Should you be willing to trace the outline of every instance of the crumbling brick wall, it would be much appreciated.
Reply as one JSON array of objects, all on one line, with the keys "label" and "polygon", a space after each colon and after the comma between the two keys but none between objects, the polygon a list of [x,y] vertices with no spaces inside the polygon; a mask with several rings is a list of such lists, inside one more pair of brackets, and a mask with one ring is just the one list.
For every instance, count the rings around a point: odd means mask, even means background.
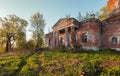
[{"label": "crumbling brick wall", "polygon": [[[76,43],[79,45],[83,47],[83,48],[90,49],[94,49],[92,50],[96,49],[96,50],[100,48],[101,46],[101,24],[99,20],[97,19],[91,19],[89,20],[84,22],[80,24],[80,26],[79,30],[76,31],[76,32],[78,36],[78,42],[80,43]],[[82,41],[82,35],[83,33],[87,33],[88,34],[87,41],[88,42],[84,43]]]},{"label": "crumbling brick wall", "polygon": [[[103,25],[103,47],[106,48],[110,48],[119,49],[120,47],[120,22],[116,21],[111,21],[113,22],[107,22],[107,23]],[[113,38],[111,37],[117,37],[118,38],[117,43],[118,44],[113,44],[111,39]]]}]

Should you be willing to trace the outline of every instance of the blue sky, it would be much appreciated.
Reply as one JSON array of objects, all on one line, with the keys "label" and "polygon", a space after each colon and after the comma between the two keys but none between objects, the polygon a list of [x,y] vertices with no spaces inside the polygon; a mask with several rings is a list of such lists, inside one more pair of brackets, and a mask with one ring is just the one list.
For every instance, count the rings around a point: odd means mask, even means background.
[{"label": "blue sky", "polygon": [[73,17],[76,18],[79,11],[80,11],[83,16],[87,11],[95,11],[93,12],[99,11],[101,7],[105,6],[108,0],[0,0],[0,17],[3,17],[9,14],[16,14],[16,15],[29,21],[31,16],[32,15],[37,12],[38,12],[42,13],[46,22],[45,34],[46,32],[47,34],[49,27],[54,25],[59,19],[60,18],[64,18],[66,14],[70,14],[72,18]]}]

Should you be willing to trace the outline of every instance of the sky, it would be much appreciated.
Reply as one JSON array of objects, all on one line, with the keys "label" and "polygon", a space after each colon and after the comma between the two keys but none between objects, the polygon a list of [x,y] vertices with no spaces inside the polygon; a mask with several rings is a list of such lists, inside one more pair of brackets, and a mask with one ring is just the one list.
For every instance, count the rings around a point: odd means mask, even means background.
[{"label": "sky", "polygon": [[[38,12],[42,14],[43,14],[44,20],[45,18],[46,25],[45,29],[45,33],[48,33],[48,29],[54,25],[60,18],[65,18],[66,13],[67,14],[70,14],[70,17],[72,17],[76,18],[78,14],[78,12],[81,12],[82,15],[85,15],[85,13],[90,11],[96,12],[100,10],[100,8],[101,8],[106,5],[106,4],[108,0],[0,0],[0,17],[4,17],[10,14],[14,14],[21,18],[23,18],[29,22],[29,26],[30,24],[30,18],[34,13]],[[29,34],[29,31],[28,32]]]}]

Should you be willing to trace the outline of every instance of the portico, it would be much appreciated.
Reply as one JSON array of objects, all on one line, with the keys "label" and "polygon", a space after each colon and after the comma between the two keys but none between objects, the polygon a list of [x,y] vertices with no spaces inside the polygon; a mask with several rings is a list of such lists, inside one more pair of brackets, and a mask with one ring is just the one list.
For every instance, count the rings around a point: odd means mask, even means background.
[{"label": "portico", "polygon": [[[53,45],[54,47],[58,47],[62,45],[64,45],[66,47],[74,47],[74,39],[73,34],[74,36],[75,28],[76,28],[79,26],[74,23],[74,19],[65,19],[69,21],[66,23],[64,23],[64,20],[59,22],[59,23],[56,24],[53,28]],[[71,23],[71,21],[72,21],[72,22]]]}]

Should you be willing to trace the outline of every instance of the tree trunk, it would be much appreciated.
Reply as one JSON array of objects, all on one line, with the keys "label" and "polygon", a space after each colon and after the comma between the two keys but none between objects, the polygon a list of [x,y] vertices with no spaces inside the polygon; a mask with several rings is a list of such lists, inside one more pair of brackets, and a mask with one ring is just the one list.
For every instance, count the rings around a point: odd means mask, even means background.
[{"label": "tree trunk", "polygon": [[7,35],[7,39],[6,46],[6,50],[4,51],[8,52],[11,48],[11,36],[9,35]]},{"label": "tree trunk", "polygon": [[6,50],[4,51],[8,52],[9,48],[9,41],[7,41],[6,46]]}]

